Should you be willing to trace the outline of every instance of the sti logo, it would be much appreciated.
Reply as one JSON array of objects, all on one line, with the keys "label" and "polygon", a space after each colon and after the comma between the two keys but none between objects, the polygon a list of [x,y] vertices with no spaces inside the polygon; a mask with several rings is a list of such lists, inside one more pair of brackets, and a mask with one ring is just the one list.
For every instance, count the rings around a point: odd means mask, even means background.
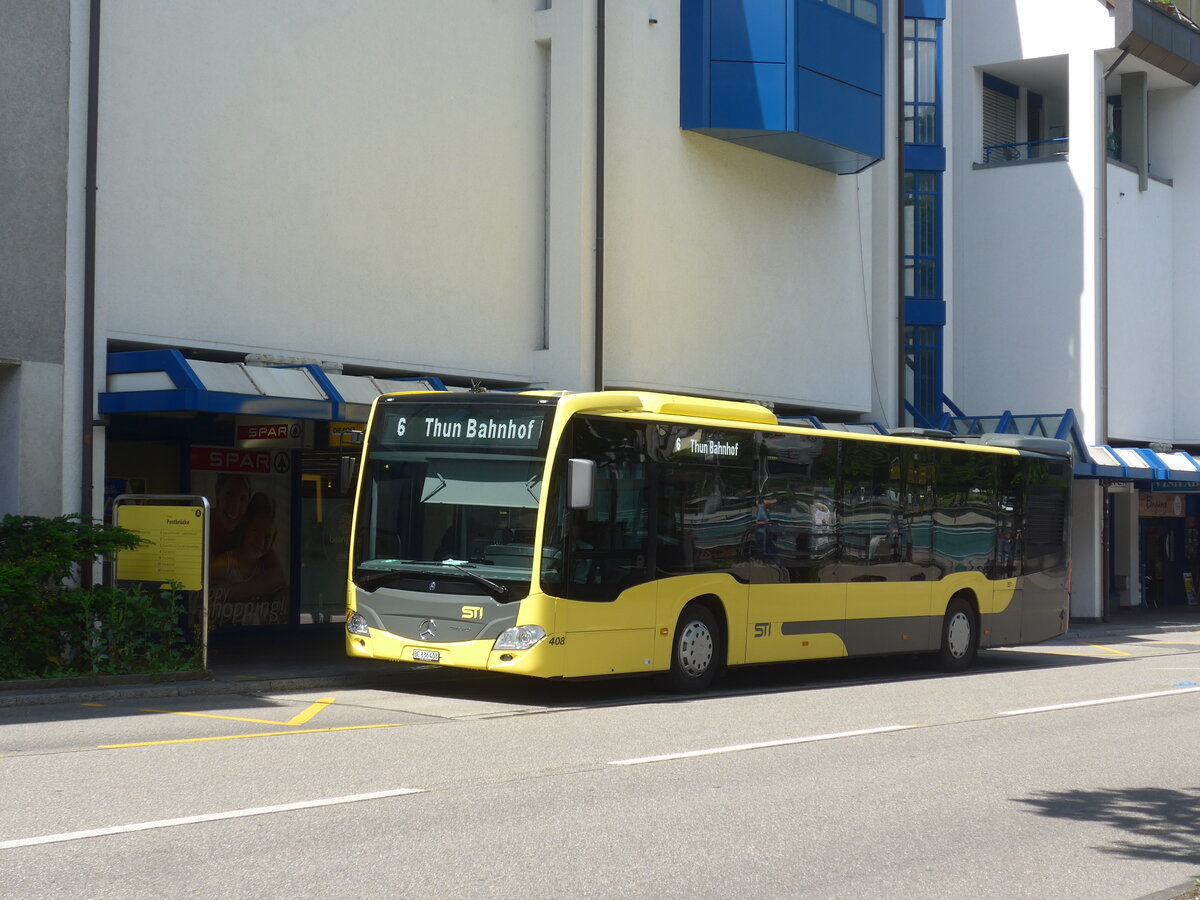
[{"label": "sti logo", "polygon": [[474,606],[463,606],[461,618],[466,619],[470,619],[483,620],[483,611],[482,607]]}]

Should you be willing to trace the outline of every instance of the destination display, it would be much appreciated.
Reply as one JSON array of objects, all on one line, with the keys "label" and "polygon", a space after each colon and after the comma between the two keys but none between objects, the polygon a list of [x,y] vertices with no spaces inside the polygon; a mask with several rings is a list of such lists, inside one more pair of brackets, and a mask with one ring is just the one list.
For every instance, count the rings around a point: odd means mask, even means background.
[{"label": "destination display", "polygon": [[383,423],[376,433],[381,446],[394,448],[411,446],[468,449],[488,447],[523,450],[536,450],[541,446],[546,410],[527,407],[501,407],[494,404],[473,406],[450,406],[439,404],[414,407],[388,408],[382,411]]},{"label": "destination display", "polygon": [[726,460],[748,464],[753,456],[753,433],[746,431],[721,431],[705,428],[676,426],[668,430],[666,446],[666,458],[675,460],[684,459]]}]

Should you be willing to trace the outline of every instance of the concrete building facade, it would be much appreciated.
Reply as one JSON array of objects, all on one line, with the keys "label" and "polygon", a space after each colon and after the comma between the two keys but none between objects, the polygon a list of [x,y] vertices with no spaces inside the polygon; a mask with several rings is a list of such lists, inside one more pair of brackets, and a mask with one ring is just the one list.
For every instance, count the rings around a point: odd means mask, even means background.
[{"label": "concrete building facade", "polygon": [[[894,426],[931,423],[949,410],[1072,414],[1082,446],[1200,448],[1200,406],[1186,378],[1195,262],[1187,249],[1198,228],[1185,149],[1200,120],[1191,67],[1197,30],[1185,11],[1144,0],[542,0],[413,2],[18,0],[0,6],[0,191],[9,239],[0,246],[0,453],[0,512],[102,514],[115,493],[214,493],[223,471],[243,468],[276,496],[294,583],[293,624],[336,617],[348,492],[337,476],[343,423],[361,421],[372,395],[412,383],[454,387],[648,388],[770,402],[781,412]],[[1172,572],[1186,568],[1192,474],[1167,476],[1089,457],[1076,486],[1074,616],[1101,619],[1112,605],[1142,603],[1148,543],[1173,547]],[[1140,497],[1175,481],[1183,515],[1148,536]]]}]

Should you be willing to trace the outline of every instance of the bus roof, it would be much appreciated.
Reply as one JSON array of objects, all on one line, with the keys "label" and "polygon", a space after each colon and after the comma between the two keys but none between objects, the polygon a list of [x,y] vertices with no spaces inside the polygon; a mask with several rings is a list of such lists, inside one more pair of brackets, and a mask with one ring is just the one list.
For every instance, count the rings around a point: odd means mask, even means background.
[{"label": "bus roof", "polygon": [[438,392],[402,392],[382,395],[376,402],[402,401],[418,398],[434,402],[537,403],[558,405],[569,415],[585,412],[599,414],[650,415],[722,423],[737,427],[758,426],[781,432],[814,434],[845,439],[899,443],[914,445],[935,443],[963,449],[985,449],[992,452],[1072,458],[1072,449],[1069,442],[1052,438],[1001,433],[963,436],[933,430],[900,428],[887,435],[863,434],[781,423],[773,411],[754,401],[736,401],[636,390],[621,390],[586,392],[532,390],[528,391]]}]

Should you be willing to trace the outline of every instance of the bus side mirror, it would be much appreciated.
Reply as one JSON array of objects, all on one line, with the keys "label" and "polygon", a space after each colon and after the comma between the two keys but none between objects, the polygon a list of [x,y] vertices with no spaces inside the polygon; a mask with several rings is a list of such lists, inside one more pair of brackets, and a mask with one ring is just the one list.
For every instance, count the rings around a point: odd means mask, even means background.
[{"label": "bus side mirror", "polygon": [[344,494],[353,492],[355,486],[358,464],[358,456],[342,455],[339,460],[338,481],[339,492]]},{"label": "bus side mirror", "polygon": [[593,494],[595,465],[594,461],[586,459],[568,459],[568,475],[567,479],[568,505],[570,509],[591,509]]}]

